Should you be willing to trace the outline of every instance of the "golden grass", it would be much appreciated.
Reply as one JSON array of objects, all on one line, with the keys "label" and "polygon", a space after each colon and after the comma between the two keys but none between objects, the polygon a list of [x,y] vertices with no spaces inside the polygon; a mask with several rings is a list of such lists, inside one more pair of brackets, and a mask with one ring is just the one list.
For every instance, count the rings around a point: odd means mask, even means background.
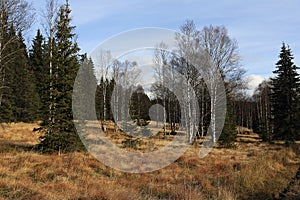
[{"label": "golden grass", "polygon": [[[199,144],[193,146],[175,162],[163,169],[149,173],[139,174],[132,174],[120,172],[109,168],[99,162],[88,153],[71,153],[60,155],[42,155],[26,149],[22,150],[8,149],[0,151],[0,199],[81,199],[113,199],[128,200],[134,199],[141,200],[146,199],[150,200],[167,199],[212,199],[223,200],[246,199],[267,199],[277,195],[287,184],[296,171],[300,162],[298,145],[287,148],[279,144],[270,145],[265,143],[253,142],[244,143],[238,142],[238,149],[229,149],[215,148],[205,159],[199,159],[196,154],[200,148]],[[17,145],[31,145],[36,143],[38,136],[32,130],[36,124],[10,124],[0,131],[0,143],[13,143]],[[159,147],[167,144],[168,140],[156,140],[152,138],[149,144]],[[120,145],[125,136],[116,135],[110,137],[112,141],[116,141]],[[145,151],[150,146],[144,143],[138,146],[138,151]]]},{"label": "golden grass", "polygon": [[34,145],[38,143],[39,133],[37,132],[33,132],[33,129],[39,127],[38,124],[22,123],[11,123],[9,124],[0,124],[0,141],[3,142],[7,142],[18,145]]}]

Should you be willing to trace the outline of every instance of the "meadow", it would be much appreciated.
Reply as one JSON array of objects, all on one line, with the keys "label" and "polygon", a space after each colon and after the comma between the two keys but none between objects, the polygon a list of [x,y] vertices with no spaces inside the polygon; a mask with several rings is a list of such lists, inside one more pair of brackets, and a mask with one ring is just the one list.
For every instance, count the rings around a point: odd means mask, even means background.
[{"label": "meadow", "polygon": [[[126,173],[114,170],[102,164],[87,152],[77,152],[65,154],[57,154],[47,155],[34,151],[32,147],[39,142],[39,133],[32,131],[39,125],[24,123],[1,124],[0,129],[0,199],[47,199],[51,200],[60,199],[111,199],[130,200],[135,199],[139,200],[178,199],[210,199],[223,200],[246,199],[274,199],[288,185],[292,177],[294,177],[300,163],[300,149],[298,143],[287,147],[279,142],[272,144],[261,142],[259,136],[253,133],[239,135],[236,144],[236,148],[229,149],[216,146],[210,154],[203,159],[199,159],[196,153],[201,147],[200,142],[196,142],[175,162],[163,169],[149,173],[135,174]],[[134,143],[128,143],[129,139],[122,134],[109,130],[106,135],[116,144],[129,151],[144,151],[151,146],[151,151],[164,146],[173,136],[169,136],[164,140],[159,136],[153,138],[149,141],[144,140]]]}]

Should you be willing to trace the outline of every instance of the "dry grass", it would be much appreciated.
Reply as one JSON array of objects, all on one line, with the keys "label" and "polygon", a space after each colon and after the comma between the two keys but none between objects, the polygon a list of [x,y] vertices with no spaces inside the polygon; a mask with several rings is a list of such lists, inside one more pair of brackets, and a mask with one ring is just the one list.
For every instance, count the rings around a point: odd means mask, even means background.
[{"label": "dry grass", "polygon": [[33,131],[34,128],[40,127],[36,124],[22,123],[12,123],[10,124],[1,124],[0,127],[0,138],[1,142],[9,142],[18,145],[33,145],[37,143],[39,137],[38,133],[34,132]]},{"label": "dry grass", "polygon": [[[132,174],[116,171],[107,167],[100,163],[87,153],[72,153],[61,155],[43,155],[30,151],[30,148],[1,148],[0,175],[0,199],[101,199],[119,199],[123,200],[138,199],[156,200],[161,199],[215,199],[220,200],[249,199],[269,199],[280,192],[294,175],[300,162],[299,155],[299,149],[297,145],[287,148],[279,144],[271,145],[252,141],[250,142],[239,142],[237,150],[216,148],[204,159],[199,159],[195,153],[199,150],[200,145],[196,144],[192,147],[174,163],[163,169],[154,172],[141,174]],[[36,144],[38,136],[32,130],[36,124],[17,124],[5,125],[5,128],[0,130],[0,144],[13,144],[17,146]],[[137,147],[137,151],[149,151],[149,145],[159,147],[167,144],[168,140],[159,140],[151,137],[149,144],[145,141]],[[109,133],[111,140],[121,146],[125,136]]]}]

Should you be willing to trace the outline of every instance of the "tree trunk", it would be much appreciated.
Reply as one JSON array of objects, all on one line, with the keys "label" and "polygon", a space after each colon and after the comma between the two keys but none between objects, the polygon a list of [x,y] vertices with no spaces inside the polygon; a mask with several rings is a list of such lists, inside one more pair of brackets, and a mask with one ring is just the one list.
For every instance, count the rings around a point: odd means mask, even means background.
[{"label": "tree trunk", "polygon": [[106,114],[107,110],[106,105],[106,89],[107,85],[105,84],[104,83],[103,92],[103,115],[102,128],[105,133],[106,131]]},{"label": "tree trunk", "polygon": [[217,99],[216,94],[217,96],[216,91],[216,87],[215,89],[213,85],[211,85],[211,91],[213,94],[211,96],[211,125],[212,135],[212,139],[215,144],[216,141],[216,103]]}]

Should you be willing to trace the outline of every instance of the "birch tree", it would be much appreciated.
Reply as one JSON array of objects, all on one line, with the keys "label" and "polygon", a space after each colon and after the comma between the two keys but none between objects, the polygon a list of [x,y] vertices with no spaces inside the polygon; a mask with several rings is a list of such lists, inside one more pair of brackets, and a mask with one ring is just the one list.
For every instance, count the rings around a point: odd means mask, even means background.
[{"label": "birch tree", "polygon": [[137,67],[137,63],[133,61],[133,62],[126,60],[122,62],[120,61],[114,61],[120,66],[114,68],[114,72],[118,71],[118,74],[114,73],[115,81],[114,90],[112,96],[115,101],[112,106],[115,123],[115,126],[121,126],[122,129],[128,132],[132,132],[134,128],[133,128],[132,120],[129,114],[130,109],[131,97],[133,93],[137,88],[136,85],[141,72]]},{"label": "birch tree", "polygon": [[182,90],[183,94],[184,104],[184,113],[185,125],[187,131],[188,141],[191,143],[194,137],[198,131],[198,120],[199,116],[198,107],[197,101],[195,101],[195,93],[196,85],[198,85],[200,80],[200,76],[199,72],[193,64],[195,63],[195,57],[200,50],[199,40],[200,36],[200,32],[196,28],[195,24],[191,21],[187,21],[184,25],[180,27],[180,33],[177,33],[175,38],[177,42],[178,50],[174,52],[177,54],[172,61],[172,65],[176,65],[176,69],[182,76],[183,80],[186,90]]},{"label": "birch tree", "polygon": [[[163,112],[163,131],[164,139],[166,136],[166,96],[167,96],[166,92],[167,92],[165,87],[167,66],[170,58],[169,59],[170,54],[169,53],[166,49],[167,49],[167,47],[164,43],[160,43],[156,49],[155,48],[153,63],[154,61],[154,68],[156,83],[152,86],[152,90],[156,95],[156,99],[161,99],[163,104],[162,106],[164,107]],[[158,115],[157,117],[156,115],[156,119],[159,119]],[[157,115],[160,112],[156,111]]]},{"label": "birch tree", "polygon": [[270,141],[272,140],[272,136],[273,130],[271,121],[272,117],[271,110],[271,104],[270,100],[271,92],[271,85],[270,81],[263,81],[257,88],[253,96],[257,107],[256,107],[258,123],[258,128],[257,132],[262,134],[262,137],[264,141]]},{"label": "birch tree", "polygon": [[[188,101],[190,99],[191,89],[195,89],[204,80],[210,96],[210,125],[209,132],[211,132],[212,141],[216,142],[218,136],[222,131],[222,124],[224,113],[224,106],[226,109],[226,95],[232,94],[242,86],[242,76],[244,71],[239,64],[239,57],[237,53],[237,43],[228,36],[227,30],[225,27],[213,26],[204,27],[202,31],[198,31],[193,21],[188,20],[180,29],[180,33],[176,34],[178,49],[177,53],[181,58],[181,73],[185,75],[187,84],[189,89],[186,92],[187,109],[185,113],[188,123],[188,134],[191,139],[196,131],[195,126],[196,125],[192,118],[194,118],[195,112],[193,113],[191,108],[195,108],[192,103]],[[201,118],[207,114],[201,113]]]},{"label": "birch tree", "polygon": [[[217,26],[215,27],[209,26],[203,28],[199,42],[201,46],[201,59],[200,63],[202,76],[204,77],[208,86],[210,93],[211,122],[211,127],[213,142],[216,142],[216,134],[221,127],[216,124],[217,118],[217,107],[218,101],[226,101],[226,96],[229,95],[243,85],[242,78],[244,71],[239,64],[239,57],[237,53],[237,49],[238,47],[236,41],[230,38],[226,28]],[[223,83],[225,85],[226,93],[225,95],[222,88]],[[219,80],[224,81],[221,83]]]},{"label": "birch tree", "polygon": [[[121,104],[122,98],[120,98],[120,95],[119,95],[122,90],[121,86],[120,85],[114,84],[114,93],[115,91],[115,95],[113,95],[112,102],[113,100],[112,109],[114,112],[113,116],[114,118],[114,131],[117,132],[118,130],[118,126],[117,122],[119,121],[120,117],[120,109],[122,105]],[[121,62],[117,60],[115,60],[112,64],[112,78],[114,81],[114,83],[117,79],[118,81],[121,75]]]}]

